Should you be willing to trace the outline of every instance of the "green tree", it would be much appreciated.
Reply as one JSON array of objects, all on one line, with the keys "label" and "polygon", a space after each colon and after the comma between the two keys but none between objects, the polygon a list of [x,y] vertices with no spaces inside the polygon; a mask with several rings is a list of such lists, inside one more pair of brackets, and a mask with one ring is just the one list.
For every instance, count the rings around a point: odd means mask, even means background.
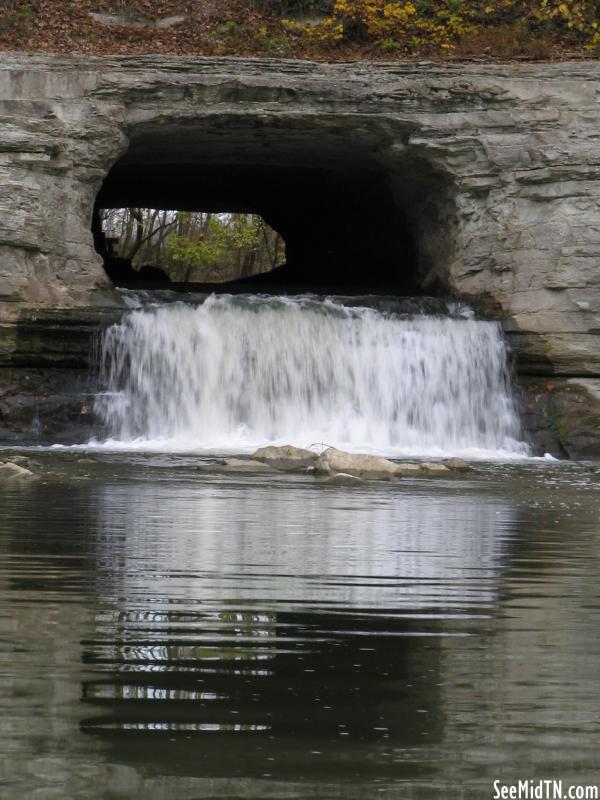
[{"label": "green tree", "polygon": [[129,260],[135,269],[147,265],[163,268],[174,281],[192,281],[196,282],[225,281],[269,271],[279,265],[284,260],[284,246],[282,238],[257,214],[166,211],[151,209],[131,208],[102,211],[102,225],[108,254]]}]

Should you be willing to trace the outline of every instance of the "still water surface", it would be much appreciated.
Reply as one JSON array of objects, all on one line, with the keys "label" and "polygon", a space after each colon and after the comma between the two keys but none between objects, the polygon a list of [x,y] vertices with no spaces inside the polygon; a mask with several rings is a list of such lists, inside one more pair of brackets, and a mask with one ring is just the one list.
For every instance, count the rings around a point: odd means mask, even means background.
[{"label": "still water surface", "polygon": [[559,778],[568,783],[600,783],[600,466],[581,464],[538,463],[481,465],[465,479],[404,479],[397,484],[375,483],[357,489],[325,487],[309,476],[220,474],[206,459],[183,455],[90,454],[43,451],[35,455],[51,475],[27,485],[5,484],[0,490],[0,792],[2,798],[492,798],[494,779]]}]

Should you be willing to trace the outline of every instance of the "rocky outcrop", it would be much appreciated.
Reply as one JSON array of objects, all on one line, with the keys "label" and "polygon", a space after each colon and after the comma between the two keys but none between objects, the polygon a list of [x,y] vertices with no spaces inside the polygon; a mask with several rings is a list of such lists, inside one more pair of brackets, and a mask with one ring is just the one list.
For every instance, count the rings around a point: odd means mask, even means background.
[{"label": "rocky outcrop", "polygon": [[[91,221],[96,197],[106,204],[169,203],[177,191],[178,207],[193,207],[202,188],[204,206],[248,208],[251,201],[287,238],[291,260],[297,265],[325,239],[299,236],[295,218],[308,205],[338,208],[329,236],[339,258],[364,263],[365,253],[373,253],[373,268],[364,281],[381,280],[389,266],[402,263],[407,289],[442,289],[470,299],[481,310],[502,320],[513,349],[526,396],[528,384],[553,383],[558,387],[539,416],[539,440],[552,435],[566,453],[597,454],[600,402],[595,384],[600,378],[600,177],[597,154],[600,109],[598,101],[599,62],[520,65],[403,63],[385,64],[325,64],[234,59],[192,59],[153,56],[101,58],[4,54],[0,64],[0,363],[4,384],[20,386],[30,370],[77,370],[66,351],[51,365],[43,335],[36,336],[40,349],[31,356],[31,330],[47,327],[48,309],[59,319],[84,310],[101,324],[119,306],[92,240]],[[364,221],[362,237],[352,236],[362,209],[381,203]]]},{"label": "rocky outcrop", "polygon": [[351,453],[330,447],[318,455],[311,451],[289,445],[261,447],[250,456],[245,458],[225,458],[220,462],[225,471],[249,473],[272,470],[276,471],[301,473],[314,476],[326,485],[345,487],[363,485],[366,481],[397,480],[403,477],[449,477],[455,474],[468,472],[472,469],[466,462],[458,458],[448,459],[444,462],[397,462],[381,457],[368,454]]},{"label": "rocky outcrop", "polygon": [[314,471],[316,475],[327,476],[335,478],[341,475],[348,475],[365,479],[385,480],[398,479],[405,477],[449,477],[454,473],[462,473],[470,471],[470,466],[460,458],[447,459],[444,463],[438,462],[397,462],[384,458],[367,454],[348,453],[332,447],[324,451],[314,463]]},{"label": "rocky outcrop", "polygon": [[289,445],[282,446],[269,446],[260,448],[253,453],[252,458],[278,469],[297,469],[310,466],[314,464],[318,458],[318,454],[308,450]]},{"label": "rocky outcrop", "polygon": [[525,431],[538,452],[551,454],[559,458],[600,458],[600,380],[585,378],[564,379],[548,378],[543,379],[530,377],[522,380],[519,396],[521,417]]},{"label": "rocky outcrop", "polygon": [[93,397],[97,389],[90,368],[96,359],[97,334],[101,328],[117,320],[122,314],[121,304],[115,300],[112,308],[94,308],[86,307],[66,309],[36,308],[22,311],[17,322],[10,322],[0,319],[0,441],[40,441],[57,440],[67,444],[89,440],[94,428]]},{"label": "rocky outcrop", "polygon": [[398,464],[385,458],[366,454],[358,454],[350,453],[331,447],[324,451],[315,462],[314,467],[317,474],[330,476],[341,473],[353,475],[357,477],[382,478],[399,478],[401,475]]}]

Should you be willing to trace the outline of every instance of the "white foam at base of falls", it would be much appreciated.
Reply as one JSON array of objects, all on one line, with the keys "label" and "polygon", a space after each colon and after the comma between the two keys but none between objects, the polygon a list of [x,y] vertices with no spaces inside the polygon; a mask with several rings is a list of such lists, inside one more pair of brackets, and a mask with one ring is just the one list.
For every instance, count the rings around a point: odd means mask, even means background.
[{"label": "white foam at base of falls", "polygon": [[202,305],[170,304],[132,311],[106,332],[101,348],[104,387],[95,405],[108,433],[106,448],[214,452],[247,452],[265,444],[332,445],[342,449],[398,455],[460,455],[487,458],[526,456],[510,388],[505,345],[499,323],[419,314],[407,318],[365,307],[348,307],[329,299],[211,296]]}]

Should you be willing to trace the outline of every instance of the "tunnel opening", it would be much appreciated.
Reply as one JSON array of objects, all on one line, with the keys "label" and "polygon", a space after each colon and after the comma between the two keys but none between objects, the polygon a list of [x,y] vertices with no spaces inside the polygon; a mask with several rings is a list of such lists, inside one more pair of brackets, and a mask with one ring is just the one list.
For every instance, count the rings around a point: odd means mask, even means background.
[{"label": "tunnel opening", "polygon": [[114,208],[110,209],[97,209],[94,225],[97,251],[102,254],[105,271],[115,286],[127,288],[169,285],[177,287],[210,284],[230,283],[270,272],[285,262],[285,244],[281,235],[270,227],[260,215],[231,212],[212,213],[144,208]]},{"label": "tunnel opening", "polygon": [[[381,156],[382,147],[373,141],[361,141],[359,133],[312,130],[298,140],[291,131],[236,129],[237,123],[199,130],[196,125],[165,125],[132,132],[128,151],[112,166],[96,198],[93,227],[95,246],[112,281],[119,286],[118,258],[106,224],[107,215],[119,216],[124,210],[147,209],[171,222],[176,218],[257,219],[269,235],[282,243],[275,264],[224,279],[217,269],[207,282],[199,273],[171,276],[171,288],[223,289],[227,291],[304,292],[351,294],[388,294],[410,296],[443,294],[451,245],[448,181],[418,159],[395,154],[393,160]],[[129,265],[120,263],[130,278],[159,286],[169,281],[169,269],[162,274],[155,271],[166,266],[155,261],[145,265],[154,270],[133,274],[141,265],[130,259]]]}]

